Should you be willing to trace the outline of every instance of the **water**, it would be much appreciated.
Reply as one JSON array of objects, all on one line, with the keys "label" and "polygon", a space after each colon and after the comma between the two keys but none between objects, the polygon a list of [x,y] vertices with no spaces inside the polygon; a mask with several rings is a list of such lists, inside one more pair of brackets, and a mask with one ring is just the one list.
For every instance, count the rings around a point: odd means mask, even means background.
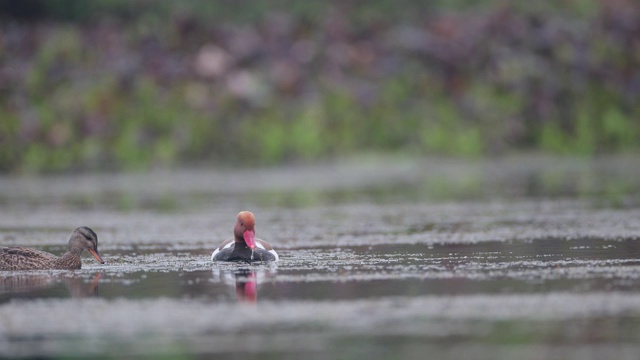
[{"label": "water", "polygon": [[[61,254],[73,228],[86,225],[98,232],[100,252],[107,263],[102,266],[85,254],[81,271],[8,272],[0,275],[0,356],[28,356],[128,358],[167,356],[198,358],[214,355],[249,358],[289,358],[422,359],[426,353],[438,358],[516,358],[531,359],[636,358],[640,352],[640,165],[640,161],[622,157],[593,160],[525,158],[475,162],[435,160],[362,160],[345,163],[272,169],[220,171],[208,170],[157,171],[150,174],[87,175],[38,178],[0,178],[0,240],[2,245],[26,245]],[[231,264],[210,262],[211,251],[231,234],[237,211],[248,209],[257,214],[256,235],[273,243],[281,257],[278,263]]]}]

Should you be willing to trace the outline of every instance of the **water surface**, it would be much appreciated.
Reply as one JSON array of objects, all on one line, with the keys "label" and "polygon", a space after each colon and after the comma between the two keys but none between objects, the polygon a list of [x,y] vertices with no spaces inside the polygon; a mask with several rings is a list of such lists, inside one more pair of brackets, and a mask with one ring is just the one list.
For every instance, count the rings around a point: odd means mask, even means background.
[{"label": "water surface", "polygon": [[[94,356],[114,358],[162,355],[197,358],[220,354],[248,358],[424,358],[425,352],[441,358],[479,358],[516,357],[524,359],[638,358],[640,326],[640,161],[620,157],[594,160],[528,157],[487,161],[361,159],[335,164],[252,170],[163,170],[145,174],[103,174],[0,179],[0,243],[30,246],[61,254],[73,228],[90,225],[99,235],[99,249],[107,263],[102,266],[86,255],[81,271],[6,272],[0,275],[0,356]],[[281,261],[275,264],[219,264],[208,260],[215,246],[230,235],[237,212],[246,208],[257,214],[257,236],[268,240],[279,250]]]}]

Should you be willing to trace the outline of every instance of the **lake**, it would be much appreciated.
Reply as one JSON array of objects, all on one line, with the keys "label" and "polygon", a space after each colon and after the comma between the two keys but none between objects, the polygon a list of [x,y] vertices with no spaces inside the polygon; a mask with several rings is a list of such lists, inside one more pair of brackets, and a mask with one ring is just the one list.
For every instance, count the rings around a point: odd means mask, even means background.
[{"label": "lake", "polygon": [[[509,358],[530,359],[639,358],[640,342],[640,161],[637,157],[559,158],[523,155],[496,159],[427,159],[384,157],[361,157],[321,164],[251,169],[157,169],[143,173],[0,176],[0,245],[26,245],[61,255],[74,228],[87,225],[96,231],[105,265],[84,254],[82,271],[0,272],[0,357],[165,358],[198,359],[215,355],[251,359],[340,359]],[[250,209],[256,216],[256,235],[272,243],[280,255],[280,262],[267,264],[211,263],[210,252],[231,234],[237,212]]]}]

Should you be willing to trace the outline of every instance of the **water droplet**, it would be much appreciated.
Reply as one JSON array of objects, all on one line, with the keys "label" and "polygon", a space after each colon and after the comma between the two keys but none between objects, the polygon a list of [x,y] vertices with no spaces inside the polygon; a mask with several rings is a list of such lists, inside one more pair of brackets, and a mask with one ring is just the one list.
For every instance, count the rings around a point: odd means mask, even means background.
[{"label": "water droplet", "polygon": [[253,262],[254,258],[254,249],[251,249],[251,259]]}]

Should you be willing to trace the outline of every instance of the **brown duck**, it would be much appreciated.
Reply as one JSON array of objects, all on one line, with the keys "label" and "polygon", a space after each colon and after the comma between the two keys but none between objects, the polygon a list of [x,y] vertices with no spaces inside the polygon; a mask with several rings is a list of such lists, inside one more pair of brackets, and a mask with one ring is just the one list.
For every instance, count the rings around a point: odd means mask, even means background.
[{"label": "brown duck", "polygon": [[28,248],[20,247],[0,247],[0,270],[10,271],[13,270],[43,270],[58,269],[67,270],[80,269],[82,265],[81,260],[81,254],[84,249],[88,250],[99,263],[104,263],[98,251],[98,242],[96,233],[88,227],[78,227],[72,234],[69,241],[67,251],[60,257],[54,255],[46,252]]}]

